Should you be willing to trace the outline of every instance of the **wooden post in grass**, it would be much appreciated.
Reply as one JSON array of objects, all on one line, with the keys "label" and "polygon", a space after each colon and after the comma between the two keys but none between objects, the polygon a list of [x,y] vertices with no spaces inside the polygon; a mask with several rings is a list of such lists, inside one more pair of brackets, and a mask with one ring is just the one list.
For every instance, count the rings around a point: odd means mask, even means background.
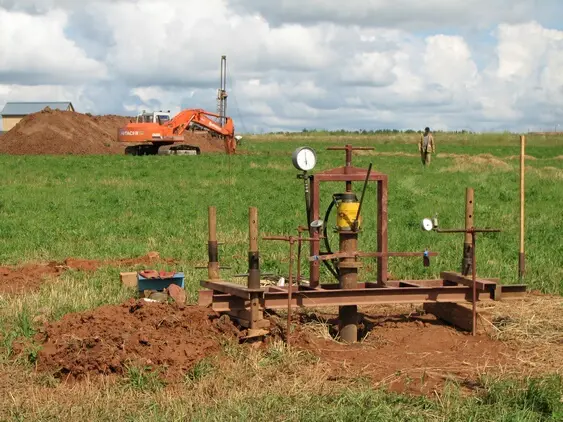
[{"label": "wooden post in grass", "polygon": [[[461,271],[462,275],[466,276],[472,272],[472,234],[466,231],[463,249],[462,267]],[[474,227],[474,189],[467,187],[466,190],[465,222],[465,229],[467,230],[472,227]]]},{"label": "wooden post in grass", "polygon": [[208,209],[208,280],[219,280],[218,245],[216,231],[217,224],[216,219],[216,206],[209,206]]},{"label": "wooden post in grass", "polygon": [[[249,207],[249,238],[248,267],[248,276],[247,285],[248,289],[257,290],[261,288],[260,281],[259,252],[258,249],[258,211],[256,207]],[[250,329],[257,329],[262,316],[260,310],[259,293],[258,295],[255,291],[250,294]]]},{"label": "wooden post in grass", "polygon": [[521,135],[520,138],[521,145],[520,164],[520,241],[519,258],[518,273],[520,281],[523,279],[525,271],[525,260],[524,237],[525,218],[524,209],[524,203],[525,199],[524,194],[525,163],[525,136]]}]

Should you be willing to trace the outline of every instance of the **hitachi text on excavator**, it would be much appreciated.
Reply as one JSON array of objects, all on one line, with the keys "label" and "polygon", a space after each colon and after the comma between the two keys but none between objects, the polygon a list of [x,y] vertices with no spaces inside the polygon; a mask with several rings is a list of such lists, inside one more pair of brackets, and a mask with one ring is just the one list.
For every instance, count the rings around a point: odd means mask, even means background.
[{"label": "hitachi text on excavator", "polygon": [[231,118],[226,116],[226,103],[227,99],[226,86],[226,56],[221,56],[221,86],[217,95],[218,107],[217,114],[201,109],[184,109],[172,118],[169,112],[144,112],[137,115],[135,120],[118,129],[118,141],[123,143],[136,144],[125,147],[125,154],[130,155],[181,155],[198,155],[202,152],[198,146],[186,144],[184,134],[187,130],[198,128],[207,131],[213,136],[223,138],[226,154],[235,154],[237,144],[240,140],[241,136],[235,136],[234,124]]}]

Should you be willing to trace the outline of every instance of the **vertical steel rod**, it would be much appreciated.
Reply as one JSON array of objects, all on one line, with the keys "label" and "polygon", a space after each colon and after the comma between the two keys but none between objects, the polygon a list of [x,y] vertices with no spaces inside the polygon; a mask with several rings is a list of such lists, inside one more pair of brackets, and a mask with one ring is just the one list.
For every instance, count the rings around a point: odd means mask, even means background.
[{"label": "vertical steel rod", "polygon": [[286,340],[288,348],[290,347],[290,341],[291,319],[291,305],[292,293],[293,275],[292,271],[293,263],[293,247],[294,241],[292,236],[289,241],[290,246],[289,259],[289,279],[288,292],[287,327],[287,333]]},{"label": "vertical steel rod", "polygon": [[518,274],[521,282],[524,276],[525,270],[525,259],[524,238],[525,230],[524,232],[525,222],[524,204],[525,200],[524,193],[525,165],[525,136],[521,136],[520,139],[521,143],[520,166],[520,242]]},{"label": "vertical steel rod", "polygon": [[301,258],[302,238],[302,234],[301,230],[298,230],[298,242],[297,263],[297,271],[296,278],[298,286],[301,281],[301,267],[300,269],[301,262]]},{"label": "vertical steel rod", "polygon": [[476,284],[476,261],[475,238],[476,234],[473,230],[471,233],[472,259],[472,335],[475,336],[476,334],[476,297],[477,293]]}]

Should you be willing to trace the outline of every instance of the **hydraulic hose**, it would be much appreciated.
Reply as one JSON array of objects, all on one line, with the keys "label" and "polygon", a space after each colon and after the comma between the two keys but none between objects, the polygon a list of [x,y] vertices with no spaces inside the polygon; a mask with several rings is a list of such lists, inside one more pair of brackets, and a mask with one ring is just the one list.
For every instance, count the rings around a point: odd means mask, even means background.
[{"label": "hydraulic hose", "polygon": [[[330,244],[327,234],[327,229],[328,225],[327,223],[331,213],[332,209],[336,203],[336,199],[334,197],[327,209],[325,214],[324,221],[323,233],[325,246],[328,254],[332,254],[332,250]],[[339,281],[339,272],[333,262],[332,267],[326,259],[322,261],[327,268],[333,275]]]}]

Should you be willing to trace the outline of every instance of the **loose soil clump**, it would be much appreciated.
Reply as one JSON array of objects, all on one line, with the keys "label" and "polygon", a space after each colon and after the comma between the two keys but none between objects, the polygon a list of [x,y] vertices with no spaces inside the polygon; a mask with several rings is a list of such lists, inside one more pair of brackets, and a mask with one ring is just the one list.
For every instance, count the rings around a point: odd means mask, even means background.
[{"label": "loose soil clump", "polygon": [[46,326],[43,333],[39,334],[36,339],[43,345],[38,357],[38,370],[52,372],[55,377],[65,380],[80,380],[92,375],[127,375],[129,367],[155,367],[164,379],[179,379],[199,361],[208,356],[218,354],[221,349],[221,337],[239,337],[239,332],[227,317],[221,317],[209,308],[132,300],[121,305],[108,305],[83,313],[68,314],[59,321]]}]

